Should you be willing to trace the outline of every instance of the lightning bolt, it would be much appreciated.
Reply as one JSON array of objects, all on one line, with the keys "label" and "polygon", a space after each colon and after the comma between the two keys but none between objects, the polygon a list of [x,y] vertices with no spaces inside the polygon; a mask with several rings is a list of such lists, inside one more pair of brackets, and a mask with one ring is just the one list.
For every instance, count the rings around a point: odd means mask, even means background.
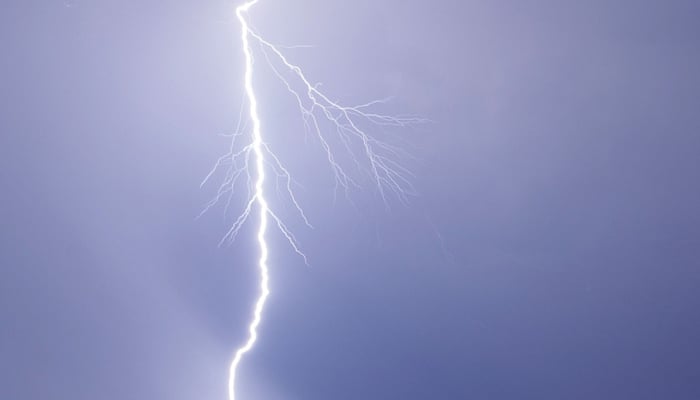
[{"label": "lightning bolt", "polygon": [[[257,265],[260,273],[259,294],[253,310],[253,317],[248,327],[248,338],[244,345],[237,349],[229,368],[228,391],[229,400],[235,400],[236,378],[238,368],[245,354],[252,350],[256,342],[265,304],[270,293],[269,286],[268,247],[266,235],[270,218],[275,223],[295,252],[308,264],[306,255],[302,252],[293,233],[271,208],[266,195],[266,167],[273,171],[278,193],[284,193],[307,226],[311,225],[293,192],[294,180],[279,158],[263,139],[257,99],[253,84],[254,62],[252,42],[257,44],[275,75],[296,99],[307,132],[313,132],[325,153],[335,178],[336,192],[342,188],[347,196],[350,188],[361,186],[357,179],[347,172],[322,128],[322,120],[334,127],[335,134],[357,169],[365,173],[375,184],[386,205],[388,191],[404,202],[414,191],[409,179],[411,173],[394,159],[407,155],[399,148],[367,135],[366,124],[382,127],[402,127],[427,121],[413,116],[389,116],[368,111],[373,107],[382,104],[386,100],[377,100],[354,106],[344,106],[332,100],[319,89],[320,84],[312,84],[300,67],[289,61],[279,48],[263,38],[252,29],[247,19],[248,11],[260,0],[249,0],[236,8],[236,15],[241,27],[240,38],[245,60],[244,85],[248,117],[244,118],[244,105],[241,109],[238,127],[233,135],[228,153],[221,157],[202,183],[202,187],[220,167],[227,166],[225,178],[216,195],[205,207],[202,214],[228,195],[225,211],[229,208],[238,181],[242,177],[246,179],[247,201],[245,207],[222,240],[221,244],[233,241],[252,212],[256,210],[258,218],[257,238],[260,254]],[[251,141],[237,150],[237,139],[249,130]],[[296,84],[285,74],[295,79]],[[241,126],[243,120],[249,121]]]},{"label": "lightning bolt", "polygon": [[257,177],[255,184],[255,192],[252,199],[248,204],[246,212],[249,212],[253,201],[257,203],[259,215],[257,238],[260,249],[260,257],[258,261],[258,266],[260,270],[260,295],[255,305],[253,319],[249,327],[249,337],[245,345],[237,350],[229,368],[229,374],[228,391],[230,400],[235,400],[235,380],[237,368],[244,354],[251,350],[257,340],[257,329],[261,321],[263,309],[269,293],[269,270],[267,265],[268,251],[265,235],[267,228],[267,221],[269,210],[268,204],[264,194],[265,172],[264,163],[263,144],[260,121],[257,108],[257,99],[254,92],[252,80],[253,76],[253,60],[249,40],[250,30],[244,15],[258,0],[252,0],[238,7],[236,13],[241,25],[241,38],[245,59],[245,67],[244,86],[249,105],[249,117],[252,122],[252,143],[250,147],[254,153]]}]

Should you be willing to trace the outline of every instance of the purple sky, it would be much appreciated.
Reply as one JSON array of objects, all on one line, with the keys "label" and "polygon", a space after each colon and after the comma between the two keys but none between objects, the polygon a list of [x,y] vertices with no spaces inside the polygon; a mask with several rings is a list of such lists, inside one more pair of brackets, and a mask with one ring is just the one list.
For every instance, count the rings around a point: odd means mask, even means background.
[{"label": "purple sky", "polygon": [[[393,95],[386,112],[420,114],[435,122],[398,133],[415,158],[407,160],[419,193],[407,207],[392,199],[388,211],[372,188],[333,202],[333,179],[315,143],[306,140],[293,101],[262,66],[257,79],[266,136],[304,187],[297,193],[316,229],[306,229],[288,207],[284,213],[312,264],[307,268],[277,233],[271,235],[272,291],[257,346],[242,363],[239,382],[241,400],[549,399],[700,399],[700,76],[700,4],[696,1],[475,1],[439,0],[261,1],[252,16],[258,30],[275,43],[315,45],[288,52],[334,98],[351,104]],[[233,218],[218,208],[194,220],[217,187],[198,185],[228,144],[219,134],[234,130],[242,95],[239,32],[231,1],[71,0],[9,0],[0,11],[0,217],[0,399],[111,400],[138,399],[226,399],[227,365],[235,348],[242,343],[256,293],[255,248],[250,224],[231,247],[216,247]]]}]

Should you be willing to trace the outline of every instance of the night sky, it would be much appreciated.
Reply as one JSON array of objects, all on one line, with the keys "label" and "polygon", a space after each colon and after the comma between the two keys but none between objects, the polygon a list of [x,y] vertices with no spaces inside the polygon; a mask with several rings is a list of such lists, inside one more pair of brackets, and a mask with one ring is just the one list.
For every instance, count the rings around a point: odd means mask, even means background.
[{"label": "night sky", "polygon": [[[309,230],[283,199],[273,198],[310,261],[307,267],[277,232],[270,230],[271,293],[256,348],[242,362],[238,383],[240,400],[543,400],[700,399],[700,5],[698,1],[408,0],[261,0],[250,14],[257,30],[275,44],[312,46],[285,50],[332,98],[350,105],[392,96],[381,112],[420,115],[432,121],[409,128],[375,132],[401,144],[410,155],[399,160],[412,171],[416,193],[406,205],[389,195],[386,206],[372,185],[335,196],[333,175],[317,142],[307,137],[295,103],[258,54],[256,81],[265,136],[300,183],[296,193],[314,228]],[[199,184],[226,149],[241,107],[243,59],[233,1],[133,0],[8,0],[0,8],[0,400],[225,400],[228,362],[243,341],[258,287],[253,219],[231,246],[217,246],[240,209],[217,207],[195,218],[216,193],[217,181],[200,188]]]}]

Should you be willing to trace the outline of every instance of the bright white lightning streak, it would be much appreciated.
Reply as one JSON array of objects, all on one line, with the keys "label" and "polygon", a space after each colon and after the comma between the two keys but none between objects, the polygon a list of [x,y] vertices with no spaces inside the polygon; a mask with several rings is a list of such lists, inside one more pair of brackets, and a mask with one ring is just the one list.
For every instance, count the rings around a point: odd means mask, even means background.
[{"label": "bright white lightning streak", "polygon": [[[266,165],[275,173],[277,186],[280,192],[280,179],[284,182],[284,191],[306,225],[312,227],[292,191],[294,181],[289,172],[263,139],[256,95],[253,86],[253,57],[250,39],[256,40],[274,73],[296,99],[307,130],[313,132],[324,150],[335,177],[336,188],[341,187],[347,192],[351,186],[360,186],[344,169],[333,151],[327,136],[322,132],[320,120],[325,120],[334,126],[337,136],[358,169],[366,172],[375,183],[384,202],[387,188],[401,200],[405,202],[407,195],[414,193],[407,176],[412,174],[392,158],[404,155],[400,149],[366,135],[359,121],[381,126],[402,127],[427,121],[414,117],[397,117],[368,112],[367,109],[384,101],[378,100],[355,106],[344,106],[332,100],[319,90],[319,85],[312,84],[304,74],[301,68],[291,63],[279,50],[282,46],[275,46],[252,30],[246,18],[247,12],[260,0],[250,0],[236,8],[236,14],[241,26],[241,40],[245,61],[244,83],[252,140],[239,150],[235,149],[236,139],[243,134],[244,127],[239,126],[232,138],[231,146],[228,153],[220,158],[202,183],[206,183],[218,168],[225,165],[230,166],[214,200],[209,201],[202,214],[227,195],[226,211],[229,207],[236,182],[242,175],[247,178],[248,198],[245,208],[224,237],[221,243],[233,241],[253,210],[257,208],[259,221],[257,239],[260,250],[258,265],[260,273],[260,292],[253,311],[253,318],[248,327],[249,336],[245,344],[237,350],[230,365],[228,386],[229,400],[235,400],[235,384],[237,369],[244,355],[252,349],[256,343],[263,310],[269,294],[268,246],[266,240],[268,217],[274,221],[295,252],[307,261],[305,254],[301,251],[292,232],[271,208],[265,196]],[[270,59],[271,53],[299,81],[303,91],[296,91],[290,82]],[[353,142],[366,162],[365,167],[360,163]],[[250,168],[251,157],[255,168]]]},{"label": "bright white lightning streak", "polygon": [[[264,165],[263,144],[261,130],[261,125],[257,109],[257,100],[252,85],[253,63],[249,40],[249,28],[243,13],[248,11],[258,0],[252,0],[238,7],[236,13],[241,25],[241,37],[245,59],[245,90],[249,105],[249,116],[252,123],[252,131],[253,141],[251,145],[255,158],[257,178],[255,184],[255,192],[252,199],[257,203],[259,214],[259,223],[257,237],[260,249],[260,257],[258,263],[261,275],[260,286],[260,295],[255,305],[254,317],[249,327],[249,337],[245,345],[237,350],[230,366],[228,387],[230,400],[235,400],[235,380],[237,368],[244,354],[251,350],[257,340],[257,329],[261,321],[263,309],[269,293],[269,272],[267,264],[268,250],[265,235],[267,228],[267,220],[269,209],[264,193],[265,174]],[[250,210],[251,205],[249,201],[246,213]]]}]

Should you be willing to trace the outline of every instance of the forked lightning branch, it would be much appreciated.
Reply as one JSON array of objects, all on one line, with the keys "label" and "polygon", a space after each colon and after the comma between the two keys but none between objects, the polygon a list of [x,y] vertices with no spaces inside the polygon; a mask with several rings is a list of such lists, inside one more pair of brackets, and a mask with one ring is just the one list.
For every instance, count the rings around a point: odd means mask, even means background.
[{"label": "forked lightning branch", "polygon": [[[410,181],[411,173],[398,162],[404,153],[397,147],[370,135],[368,128],[402,127],[425,121],[415,117],[399,117],[381,114],[372,110],[384,101],[377,100],[353,106],[343,105],[333,100],[306,76],[302,68],[290,61],[280,49],[265,39],[250,26],[249,11],[260,0],[251,0],[235,8],[240,28],[240,42],[244,63],[243,85],[245,90],[245,101],[237,131],[233,135],[229,151],[221,157],[203,183],[207,182],[217,170],[224,170],[224,179],[212,201],[206,206],[205,210],[224,200],[228,209],[233,195],[245,197],[244,207],[221,242],[232,242],[252,215],[257,228],[259,283],[259,296],[254,305],[247,340],[235,353],[229,369],[228,394],[230,400],[235,400],[237,371],[244,357],[255,345],[269,291],[268,244],[266,237],[269,223],[279,229],[295,252],[307,261],[294,235],[271,205],[265,188],[272,179],[305,223],[311,225],[294,193],[295,180],[265,139],[280,133],[266,131],[258,110],[265,106],[255,92],[254,79],[274,79],[279,81],[296,101],[305,127],[315,138],[335,179],[337,189],[345,191],[360,187],[363,181],[357,177],[363,175],[371,181],[384,202],[390,194],[403,201],[413,192]],[[258,61],[266,61],[270,68],[267,76],[257,76],[256,56]]]}]

